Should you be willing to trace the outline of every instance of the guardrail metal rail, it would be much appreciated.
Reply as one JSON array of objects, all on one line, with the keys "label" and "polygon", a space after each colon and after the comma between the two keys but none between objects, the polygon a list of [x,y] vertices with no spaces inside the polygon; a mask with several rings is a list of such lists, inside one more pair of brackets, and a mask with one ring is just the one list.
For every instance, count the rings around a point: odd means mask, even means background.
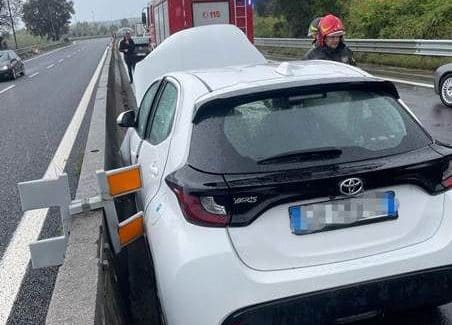
[{"label": "guardrail metal rail", "polygon": [[[452,40],[432,40],[400,39],[347,39],[346,43],[353,51],[360,52],[376,53],[397,54],[410,55],[433,56],[452,57]],[[282,38],[255,38],[254,43],[257,46],[295,48],[310,49],[312,46],[312,39]]]}]

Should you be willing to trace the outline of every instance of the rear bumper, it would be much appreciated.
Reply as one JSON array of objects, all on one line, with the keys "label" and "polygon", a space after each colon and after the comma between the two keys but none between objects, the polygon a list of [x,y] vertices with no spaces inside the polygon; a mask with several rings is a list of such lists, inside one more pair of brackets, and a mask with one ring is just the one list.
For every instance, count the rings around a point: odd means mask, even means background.
[{"label": "rear bumper", "polygon": [[[445,215],[439,228],[431,238],[418,244],[379,254],[334,263],[274,271],[262,271],[250,268],[236,255],[226,230],[221,228],[204,228],[187,223],[180,213],[177,200],[169,188],[163,187],[146,211],[159,211],[146,216],[147,239],[154,261],[158,291],[167,325],[195,325],[302,324],[315,322],[319,325],[316,316],[340,318],[377,309],[405,308],[425,304],[441,304],[452,300],[452,221],[452,191],[446,192],[444,206]],[[160,202],[164,202],[163,208],[158,209]]]},{"label": "rear bumper", "polygon": [[383,310],[389,311],[412,308],[425,305],[440,305],[452,301],[452,265],[420,271],[365,282],[276,300],[243,308],[232,313],[222,324],[227,325],[247,325],[258,324],[262,325],[279,324],[289,325],[294,324],[318,324],[329,323],[335,319],[348,317],[354,315]]}]

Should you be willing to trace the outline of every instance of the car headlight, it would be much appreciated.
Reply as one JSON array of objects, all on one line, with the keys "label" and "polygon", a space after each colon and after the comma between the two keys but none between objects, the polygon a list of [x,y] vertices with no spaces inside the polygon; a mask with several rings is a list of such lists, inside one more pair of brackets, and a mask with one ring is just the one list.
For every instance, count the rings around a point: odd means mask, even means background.
[{"label": "car headlight", "polygon": [[5,71],[9,69],[10,68],[6,65],[2,66],[0,66],[0,71]]}]

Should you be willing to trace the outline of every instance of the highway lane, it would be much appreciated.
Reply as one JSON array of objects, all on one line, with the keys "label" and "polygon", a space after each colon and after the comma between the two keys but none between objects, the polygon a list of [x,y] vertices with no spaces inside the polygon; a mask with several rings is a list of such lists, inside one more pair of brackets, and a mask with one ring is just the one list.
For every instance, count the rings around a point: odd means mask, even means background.
[{"label": "highway lane", "polygon": [[[0,258],[11,234],[22,214],[19,205],[17,191],[17,182],[39,178],[43,175],[59,143],[107,44],[106,40],[81,42],[76,45],[26,63],[27,72],[40,73],[31,79],[26,76],[13,81],[0,82],[0,91],[14,85],[15,87],[8,90],[0,95],[0,133],[0,183],[4,185],[0,187],[0,214],[2,218],[0,225]],[[59,63],[58,61],[70,54],[71,58]],[[55,64],[51,69],[45,67]]]},{"label": "highway lane", "polygon": [[[0,185],[0,261],[1,261],[12,236],[23,215],[18,198],[17,182],[41,178],[48,167],[89,82],[108,44],[108,39],[84,41],[26,62],[26,76],[16,80],[0,82]],[[23,279],[22,286],[8,320],[8,324],[40,324],[44,322],[56,274],[56,268],[41,270],[33,270],[29,267]],[[72,188],[75,189],[77,180],[75,176],[80,167],[89,121],[90,108],[87,113],[65,170],[70,175]],[[41,233],[41,237],[53,236],[60,231],[58,214],[52,209]],[[60,172],[63,166],[55,166]]]},{"label": "highway lane", "polygon": [[414,87],[400,84],[396,84],[402,99],[412,110],[417,117],[419,118],[421,122],[434,137],[444,142],[452,144],[452,110],[443,105],[438,95],[435,94],[433,89],[422,87]]}]

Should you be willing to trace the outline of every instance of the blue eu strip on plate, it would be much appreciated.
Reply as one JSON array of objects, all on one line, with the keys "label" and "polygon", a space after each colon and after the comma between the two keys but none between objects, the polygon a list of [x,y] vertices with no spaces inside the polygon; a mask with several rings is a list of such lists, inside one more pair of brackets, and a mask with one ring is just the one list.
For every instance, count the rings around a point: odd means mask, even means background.
[{"label": "blue eu strip on plate", "polygon": [[338,229],[389,220],[393,220],[398,218],[398,209],[394,191],[388,191],[386,192],[377,192],[367,193],[357,197],[334,200],[305,205],[293,206],[289,208],[290,227],[293,234],[300,235]]}]

